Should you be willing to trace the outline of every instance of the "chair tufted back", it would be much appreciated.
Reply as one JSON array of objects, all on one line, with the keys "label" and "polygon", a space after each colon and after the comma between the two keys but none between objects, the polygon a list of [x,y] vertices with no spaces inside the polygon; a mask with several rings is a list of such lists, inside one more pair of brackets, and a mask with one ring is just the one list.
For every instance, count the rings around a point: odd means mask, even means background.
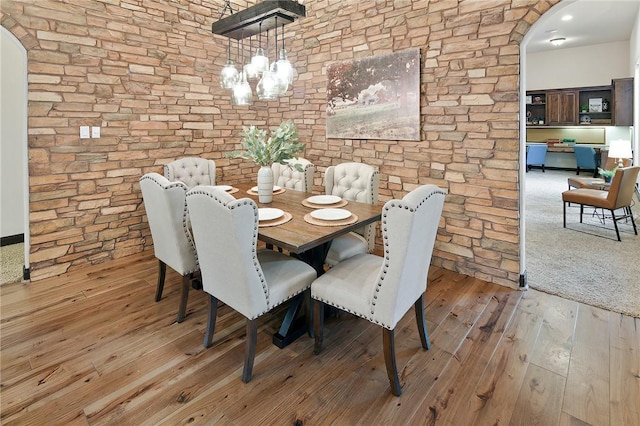
[{"label": "chair tufted back", "polygon": [[192,188],[199,185],[215,185],[215,161],[196,157],[186,157],[174,161],[164,165],[164,176],[171,181],[179,181],[185,183],[188,189]]},{"label": "chair tufted back", "polygon": [[[308,192],[312,192],[313,186],[313,179],[315,171],[315,166],[307,160],[302,158],[286,160],[287,164],[274,163],[272,167],[274,178],[274,184],[285,188]],[[305,172],[300,172],[288,164],[297,164],[295,163],[301,164]]]},{"label": "chair tufted back", "polygon": [[188,224],[186,204],[185,198],[187,191],[186,185],[181,182],[172,182],[157,173],[148,173],[140,178],[140,187],[142,192],[144,204],[153,241],[155,256],[160,260],[182,275],[197,271],[197,257]]},{"label": "chair tufted back", "polygon": [[373,167],[369,165],[361,163],[350,162],[328,167],[325,173],[325,190],[327,195],[335,195],[347,199],[365,203],[374,204],[378,202],[379,184],[379,172]]},{"label": "chair tufted back", "polygon": [[[361,163],[350,162],[341,164],[334,166],[329,166],[325,173],[325,193],[328,195],[334,195],[339,196],[345,199],[371,204],[378,204],[379,182],[380,176],[379,171],[369,165]],[[363,236],[367,241],[369,248],[369,252],[373,251],[375,244],[375,224],[371,224],[354,231]]]},{"label": "chair tufted back", "polygon": [[187,204],[192,223],[196,246],[199,252],[204,290],[250,319],[254,319],[270,309],[269,300],[269,290],[257,254],[258,218],[258,208],[253,200],[246,198],[236,200],[233,196],[221,190],[205,186],[190,190],[187,195]]},{"label": "chair tufted back", "polygon": [[402,200],[391,200],[386,203],[382,212],[382,231],[385,250],[385,260],[379,272],[377,283],[369,294],[372,320],[388,328],[392,329],[426,289],[427,277],[446,193],[435,185],[423,185],[407,194]]}]

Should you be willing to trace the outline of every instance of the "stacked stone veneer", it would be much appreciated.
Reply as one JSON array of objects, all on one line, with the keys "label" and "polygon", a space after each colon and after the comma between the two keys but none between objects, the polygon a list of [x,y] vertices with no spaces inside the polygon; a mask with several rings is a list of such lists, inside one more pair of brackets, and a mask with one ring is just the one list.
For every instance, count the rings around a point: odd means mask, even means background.
[{"label": "stacked stone veneer", "polygon": [[[307,148],[304,156],[317,164],[316,189],[322,191],[322,174],[327,166],[345,161],[362,161],[378,167],[381,172],[380,201],[400,197],[420,184],[433,183],[449,190],[434,255],[435,265],[508,286],[516,286],[520,272],[518,167],[520,152],[518,124],[519,44],[527,29],[557,0],[407,1],[306,0],[307,17],[286,26],[286,48],[298,76],[288,96],[272,102],[257,102],[251,107],[231,107],[228,93],[219,88],[218,74],[226,61],[227,38],[211,35],[210,24],[219,19],[224,0],[164,1],[160,0],[68,1],[28,1],[2,0],[0,22],[20,40],[28,52],[29,114],[28,122],[31,256],[32,280],[149,249],[152,244],[137,179],[148,171],[162,172],[162,164],[183,156],[200,156],[216,160],[219,182],[230,183],[254,178],[257,169],[250,163],[224,159],[224,152],[237,147],[241,125],[275,126],[283,119],[293,119]],[[420,142],[325,139],[326,63],[392,52],[419,46],[422,58],[421,85],[422,138]],[[101,126],[101,139],[79,139],[80,125]],[[255,2],[232,1],[235,11]]]}]

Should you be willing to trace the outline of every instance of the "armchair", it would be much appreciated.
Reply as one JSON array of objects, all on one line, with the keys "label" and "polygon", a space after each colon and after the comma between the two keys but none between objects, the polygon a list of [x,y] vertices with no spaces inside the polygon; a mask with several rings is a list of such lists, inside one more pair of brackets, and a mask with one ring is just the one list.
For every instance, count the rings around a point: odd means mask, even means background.
[{"label": "armchair", "polygon": [[[609,191],[583,188],[565,191],[562,193],[563,205],[563,227],[566,228],[566,213],[567,203],[575,203],[580,205],[580,223],[582,223],[583,210],[585,205],[590,207],[608,209],[611,213],[618,241],[621,241],[620,235],[617,222],[623,219],[630,219],[632,223],[635,235],[639,235],[638,234],[631,207],[633,195],[636,188],[636,181],[640,170],[640,166],[619,168],[613,178]],[[616,216],[615,211],[623,208],[624,214],[620,216]]]},{"label": "armchair", "polygon": [[155,256],[159,261],[158,281],[155,298],[156,302],[161,299],[165,280],[166,266],[168,265],[182,276],[182,293],[178,313],[177,322],[182,322],[185,316],[189,287],[194,277],[194,273],[198,271],[198,263],[197,256],[189,228],[185,199],[187,191],[186,185],[181,182],[172,182],[157,173],[146,173],[139,181],[153,242]]},{"label": "armchair", "polygon": [[435,185],[424,185],[407,194],[402,200],[390,200],[385,204],[382,214],[382,229],[385,251],[385,258],[370,254],[359,254],[342,261],[315,280],[311,287],[311,297],[315,300],[314,313],[315,354],[320,353],[323,340],[324,303],[343,310],[382,326],[385,364],[393,395],[400,396],[401,390],[396,365],[394,343],[394,330],[401,317],[414,305],[418,330],[423,348],[429,349],[430,345],[426,329],[423,298],[427,285],[427,277],[446,193]]},{"label": "armchair", "polygon": [[[307,192],[312,192],[313,186],[313,179],[315,170],[315,166],[307,160],[302,158],[293,159],[287,160],[287,164],[273,163],[272,168],[274,179],[274,184],[282,187]],[[305,172],[300,172],[288,164],[297,164],[295,163],[301,164]]]},{"label": "armchair", "polygon": [[219,189],[206,186],[191,189],[187,195],[187,203],[200,262],[204,291],[209,294],[209,312],[204,344],[207,348],[211,346],[215,329],[217,310],[217,301],[219,300],[246,317],[247,339],[242,379],[245,383],[251,380],[257,340],[257,321],[263,314],[309,288],[317,272],[305,262],[272,250],[257,250],[258,224],[258,208],[253,200],[246,198],[236,200],[233,196]]},{"label": "armchair", "polygon": [[[325,194],[330,195],[336,195],[348,200],[352,200],[365,203],[378,204],[379,185],[380,173],[373,167],[366,164],[351,162],[328,167],[325,173]],[[332,266],[343,260],[360,253],[372,253],[375,243],[375,224],[371,224],[348,234],[338,237],[333,240],[325,261],[327,265]]]},{"label": "armchair", "polygon": [[164,176],[170,181],[181,181],[190,189],[198,185],[215,185],[215,161],[196,157],[186,157],[174,161],[164,165]]},{"label": "armchair", "polygon": [[595,149],[591,147],[586,146],[582,146],[574,145],[574,150],[577,166],[576,175],[580,174],[581,169],[586,170],[592,170],[594,179],[598,176],[598,161]]},{"label": "armchair", "polygon": [[543,174],[545,171],[545,167],[547,148],[547,144],[537,144],[535,145],[531,145],[527,147],[526,160],[526,172],[530,171],[532,166],[541,166]]}]

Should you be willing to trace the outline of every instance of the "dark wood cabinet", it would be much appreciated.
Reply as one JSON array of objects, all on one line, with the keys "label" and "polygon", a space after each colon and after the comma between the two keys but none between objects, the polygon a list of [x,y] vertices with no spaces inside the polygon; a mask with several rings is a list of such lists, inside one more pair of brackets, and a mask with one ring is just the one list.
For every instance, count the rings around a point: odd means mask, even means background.
[{"label": "dark wood cabinet", "polygon": [[622,79],[616,79],[612,80],[613,86],[613,121],[616,126],[633,126],[633,78],[624,78]]},{"label": "dark wood cabinet", "polygon": [[527,126],[572,126],[576,125],[627,126],[633,126],[633,78],[612,79],[612,85],[547,90],[527,91],[526,107],[527,121]]},{"label": "dark wood cabinet", "polygon": [[547,105],[546,112],[546,120],[549,126],[566,125],[576,125],[578,122],[578,106],[577,102],[578,96],[577,91],[571,90],[563,90],[559,91],[547,91],[546,96],[546,101]]}]

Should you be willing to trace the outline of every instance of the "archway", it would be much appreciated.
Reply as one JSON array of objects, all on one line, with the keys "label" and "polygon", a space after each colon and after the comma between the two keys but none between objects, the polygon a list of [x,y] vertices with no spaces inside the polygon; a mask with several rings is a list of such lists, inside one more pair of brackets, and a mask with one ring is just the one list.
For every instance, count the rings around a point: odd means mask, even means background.
[{"label": "archway", "polygon": [[1,128],[2,170],[2,201],[1,205],[2,227],[2,238],[10,242],[24,242],[24,255],[23,278],[29,279],[29,262],[30,240],[29,226],[28,149],[27,126],[28,115],[27,60],[27,51],[20,41],[9,31],[3,26],[0,31],[3,58],[1,76],[2,80],[0,96],[2,100]]}]

